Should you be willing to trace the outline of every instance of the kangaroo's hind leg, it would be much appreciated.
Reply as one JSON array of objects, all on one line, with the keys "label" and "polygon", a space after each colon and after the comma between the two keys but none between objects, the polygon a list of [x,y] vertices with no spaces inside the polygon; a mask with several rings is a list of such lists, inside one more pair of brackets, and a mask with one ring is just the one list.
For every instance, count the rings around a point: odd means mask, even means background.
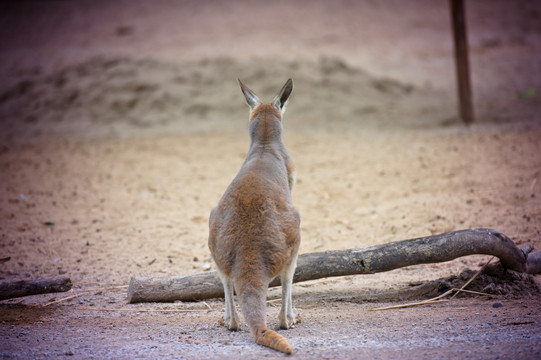
[{"label": "kangaroo's hind leg", "polygon": [[297,259],[297,255],[298,249],[297,249],[284,270],[281,274],[282,296],[282,305],[279,317],[280,324],[280,328],[285,329],[289,329],[293,325],[300,322],[300,317],[298,317],[293,306],[292,299],[292,288],[293,276],[295,271]]},{"label": "kangaroo's hind leg", "polygon": [[225,298],[225,308],[224,325],[230,330],[235,331],[240,329],[239,323],[240,323],[238,314],[235,306],[234,297],[234,290],[233,283],[232,279],[228,276],[218,271],[219,276],[222,282],[224,288]]}]

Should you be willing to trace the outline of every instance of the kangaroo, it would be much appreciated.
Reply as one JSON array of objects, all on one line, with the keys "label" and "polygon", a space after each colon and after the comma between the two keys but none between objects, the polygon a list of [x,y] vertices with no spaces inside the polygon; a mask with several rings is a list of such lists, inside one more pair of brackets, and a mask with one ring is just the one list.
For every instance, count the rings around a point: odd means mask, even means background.
[{"label": "kangaroo", "polygon": [[251,142],[247,156],[240,170],[210,215],[208,244],[224,288],[225,298],[225,308],[224,325],[233,331],[239,329],[239,318],[234,301],[234,290],[238,297],[242,312],[256,343],[289,354],[293,351],[291,346],[283,336],[268,328],[266,324],[266,302],[268,283],[280,274],[282,289],[282,305],[279,317],[280,328],[285,329],[300,321],[293,308],[291,290],[300,242],[300,218],[298,210],[292,205],[291,192],[295,182],[295,167],[282,139],[282,118],[287,101],[293,89],[293,81],[289,79],[271,103],[262,103],[252,91],[239,80],[239,85],[250,108],[249,131]]}]

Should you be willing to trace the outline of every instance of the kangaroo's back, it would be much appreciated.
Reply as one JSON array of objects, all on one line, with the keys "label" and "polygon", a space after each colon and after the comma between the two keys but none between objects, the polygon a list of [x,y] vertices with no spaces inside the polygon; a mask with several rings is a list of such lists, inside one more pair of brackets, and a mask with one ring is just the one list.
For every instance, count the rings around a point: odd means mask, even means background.
[{"label": "kangaroo's back", "polygon": [[[293,206],[291,200],[291,192],[295,179],[293,163],[282,139],[282,116],[286,102],[292,89],[292,81],[289,80],[271,104],[262,104],[255,94],[239,81],[242,90],[251,109],[249,128],[251,143],[247,157],[239,172],[227,189],[217,205],[211,212],[209,228],[209,246],[223,283],[226,296],[226,325],[233,330],[238,329],[238,319],[233,300],[233,287],[239,297],[243,313],[256,342],[286,353],[291,353],[291,347],[282,336],[266,327],[266,294],[269,281],[278,275],[282,275],[282,283],[293,276],[300,241],[299,226],[300,220],[298,212]],[[291,280],[288,285],[283,285],[287,294],[280,318],[281,327],[288,328],[297,321],[291,303]]]}]

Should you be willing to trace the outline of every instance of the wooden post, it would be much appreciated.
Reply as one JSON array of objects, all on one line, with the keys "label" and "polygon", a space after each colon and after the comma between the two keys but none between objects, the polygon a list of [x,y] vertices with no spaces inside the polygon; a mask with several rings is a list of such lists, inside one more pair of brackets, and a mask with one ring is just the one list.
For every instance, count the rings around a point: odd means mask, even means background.
[{"label": "wooden post", "polygon": [[458,93],[459,107],[459,112],[461,119],[467,124],[474,122],[473,102],[470,81],[467,35],[466,31],[465,16],[463,0],[450,0],[451,14],[454,39],[455,60],[456,68]]}]

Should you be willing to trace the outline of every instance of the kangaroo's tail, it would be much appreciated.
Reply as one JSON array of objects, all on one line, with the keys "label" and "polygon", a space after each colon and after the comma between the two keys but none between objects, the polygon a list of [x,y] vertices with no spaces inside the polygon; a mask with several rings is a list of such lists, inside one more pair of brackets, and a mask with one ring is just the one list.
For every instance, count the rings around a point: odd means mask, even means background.
[{"label": "kangaroo's tail", "polygon": [[266,346],[287,354],[292,354],[292,348],[286,339],[275,331],[267,328],[266,323],[266,286],[256,286],[253,284],[247,284],[239,289],[239,299],[244,317],[256,342],[261,345]]}]

